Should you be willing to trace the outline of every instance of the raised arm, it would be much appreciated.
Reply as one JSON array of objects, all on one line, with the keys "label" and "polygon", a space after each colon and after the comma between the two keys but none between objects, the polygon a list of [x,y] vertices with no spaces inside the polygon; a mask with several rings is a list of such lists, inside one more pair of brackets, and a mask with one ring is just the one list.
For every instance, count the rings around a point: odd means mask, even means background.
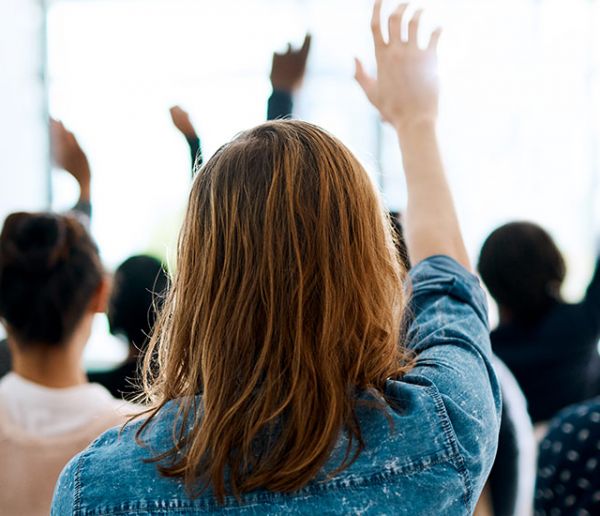
[{"label": "raised arm", "polygon": [[272,120],[280,118],[288,118],[292,116],[293,102],[293,95],[301,85],[305,74],[307,58],[310,50],[311,36],[307,33],[301,48],[293,51],[291,43],[285,53],[273,53],[270,77],[273,90],[268,102],[267,113],[267,119]]},{"label": "raised arm", "polygon": [[179,106],[174,106],[170,108],[170,113],[173,124],[181,133],[185,138],[188,144],[190,151],[192,174],[193,175],[196,168],[201,166],[203,162],[203,159],[200,139],[191,121],[188,113]]},{"label": "raised arm", "polygon": [[406,240],[411,262],[415,264],[432,255],[448,255],[470,271],[471,267],[463,241],[450,190],[446,180],[436,134],[439,88],[437,73],[437,44],[441,31],[437,29],[432,35],[427,48],[421,49],[418,44],[418,34],[421,11],[417,11],[408,24],[408,34],[403,38],[401,27],[407,4],[400,5],[389,18],[389,42],[384,40],[381,30],[381,0],[376,0],[371,23],[374,41],[377,66],[377,77],[371,77],[365,71],[360,61],[356,60],[356,78],[370,101],[379,111],[383,119],[395,128],[401,148],[407,184],[408,198],[406,213]]},{"label": "raised arm", "polygon": [[435,31],[426,50],[417,46],[420,11],[411,19],[406,39],[401,36],[402,19],[407,7],[402,4],[389,19],[390,42],[384,42],[380,28],[381,0],[376,0],[372,22],[377,64],[377,78],[369,77],[357,60],[356,77],[371,101],[378,109],[384,119],[396,128],[402,151],[409,197],[406,215],[406,238],[409,255],[414,266],[410,271],[411,297],[411,318],[404,343],[415,355],[414,367],[396,384],[391,384],[389,389],[399,389],[399,396],[407,384],[429,389],[434,399],[440,402],[440,415],[451,429],[451,439],[460,457],[458,464],[464,473],[467,510],[472,512],[491,468],[496,451],[501,405],[499,386],[490,360],[491,355],[486,299],[477,278],[466,270],[470,267],[442,165],[435,132],[438,98],[436,44],[441,32]]},{"label": "raised arm", "polygon": [[82,149],[73,133],[65,128],[62,122],[51,118],[50,121],[50,131],[51,153],[54,164],[67,172],[77,181],[80,192],[78,201],[73,210],[82,213],[88,217],[91,217],[91,171],[88,159],[85,153]]}]

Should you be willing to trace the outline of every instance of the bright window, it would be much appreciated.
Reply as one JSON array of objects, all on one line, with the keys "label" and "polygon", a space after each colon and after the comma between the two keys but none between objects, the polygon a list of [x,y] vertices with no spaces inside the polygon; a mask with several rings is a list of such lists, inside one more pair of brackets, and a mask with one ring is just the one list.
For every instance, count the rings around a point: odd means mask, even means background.
[{"label": "bright window", "polygon": [[[199,128],[206,157],[237,132],[264,120],[269,89],[268,74],[271,52],[290,40],[299,43],[306,29],[314,35],[306,83],[296,103],[296,115],[320,124],[341,137],[360,157],[383,190],[390,209],[402,208],[405,201],[399,154],[392,134],[380,124],[352,79],[354,54],[367,59],[371,54],[369,26],[370,0],[219,0],[127,0],[55,1],[49,9],[50,110],[78,134],[91,160],[94,173],[94,231],[108,265],[115,265],[130,254],[151,250],[162,253],[173,244],[189,184],[189,158],[185,142],[171,125],[167,108],[176,102],[188,109]],[[570,263],[567,295],[579,295],[591,271],[596,249],[600,128],[600,40],[600,1],[572,0],[567,4],[554,0],[435,0],[421,2],[429,10],[429,24],[440,23],[445,27],[440,55],[443,91],[440,133],[446,162],[470,252],[475,259],[484,237],[496,226],[511,219],[532,219],[552,230]],[[64,208],[75,199],[72,185],[60,175],[55,181],[55,207]]]}]

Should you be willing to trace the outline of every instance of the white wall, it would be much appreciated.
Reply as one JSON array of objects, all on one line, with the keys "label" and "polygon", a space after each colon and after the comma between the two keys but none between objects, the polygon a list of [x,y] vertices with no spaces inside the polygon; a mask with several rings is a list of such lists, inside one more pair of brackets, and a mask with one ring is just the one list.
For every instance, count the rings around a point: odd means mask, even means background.
[{"label": "white wall", "polygon": [[0,221],[11,211],[45,209],[48,205],[47,164],[48,149],[45,111],[45,90],[43,82],[43,59],[44,17],[42,0],[0,0]]}]

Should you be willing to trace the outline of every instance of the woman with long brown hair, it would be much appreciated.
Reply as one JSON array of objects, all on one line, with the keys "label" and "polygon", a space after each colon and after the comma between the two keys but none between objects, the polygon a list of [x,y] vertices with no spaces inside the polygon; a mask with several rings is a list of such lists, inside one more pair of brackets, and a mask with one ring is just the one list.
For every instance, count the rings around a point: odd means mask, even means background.
[{"label": "woman with long brown hair", "polygon": [[435,32],[427,49],[417,47],[419,13],[410,21],[407,39],[400,33],[405,4],[391,15],[389,42],[384,41],[380,29],[380,1],[376,1],[372,23],[378,67],[377,79],[367,76],[357,61],[357,79],[384,119],[396,128],[403,153],[409,196],[406,237],[413,268],[408,278],[395,249],[390,224],[367,173],[345,146],[323,130],[304,121],[269,122],[243,133],[221,148],[196,175],[179,241],[177,271],[146,358],[146,388],[150,405],[146,418],[105,434],[66,468],[57,486],[53,513],[195,513],[218,510],[243,512],[465,514],[473,511],[495,454],[500,401],[498,387],[490,362],[485,296],[470,269],[434,135],[437,112],[436,45],[439,33]]}]

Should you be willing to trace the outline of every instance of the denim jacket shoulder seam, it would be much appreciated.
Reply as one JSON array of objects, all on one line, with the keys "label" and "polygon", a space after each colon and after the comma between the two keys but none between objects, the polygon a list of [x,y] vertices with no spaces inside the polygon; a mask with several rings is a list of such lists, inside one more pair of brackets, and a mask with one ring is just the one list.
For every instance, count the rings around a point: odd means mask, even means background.
[{"label": "denim jacket shoulder seam", "polygon": [[456,436],[439,391],[435,386],[429,388],[435,404],[436,410],[440,419],[446,441],[451,450],[451,460],[457,469],[459,474],[463,480],[465,488],[463,500],[468,509],[472,496],[472,487],[470,475],[465,463],[464,459],[459,451]]},{"label": "denim jacket shoulder seam", "polygon": [[81,476],[81,472],[83,465],[83,455],[80,455],[77,459],[77,466],[75,471],[74,486],[74,491],[73,512],[72,510],[73,516],[78,516],[82,515],[81,504],[81,489],[82,485]]},{"label": "denim jacket shoulder seam", "polygon": [[82,479],[84,467],[85,467],[84,461],[86,457],[94,452],[91,444],[90,447],[80,453],[77,458],[77,466],[75,471],[74,486],[75,494],[74,492],[73,512],[73,516],[84,516],[89,512],[83,508],[82,495],[84,484]]}]

